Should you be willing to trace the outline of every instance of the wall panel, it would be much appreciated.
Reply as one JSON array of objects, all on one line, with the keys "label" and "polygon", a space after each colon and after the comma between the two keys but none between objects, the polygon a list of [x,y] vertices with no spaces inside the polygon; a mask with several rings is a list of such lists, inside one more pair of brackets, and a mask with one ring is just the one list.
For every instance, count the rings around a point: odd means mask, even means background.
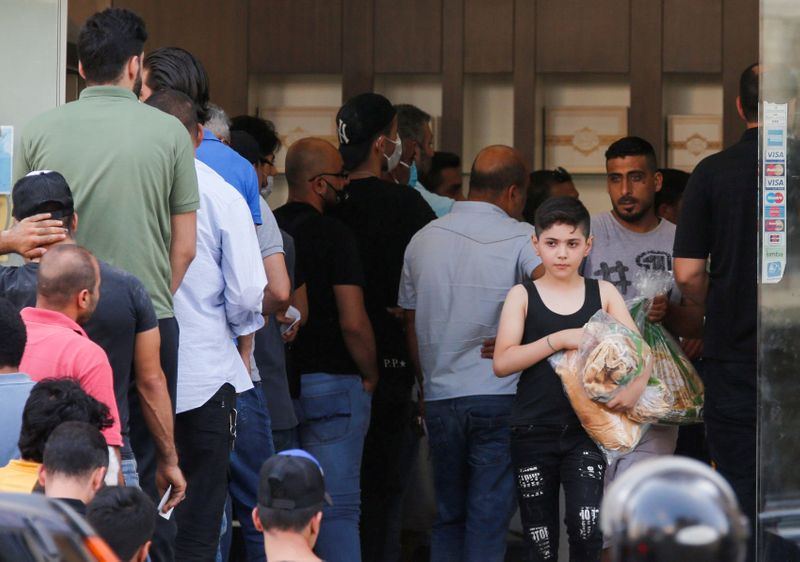
[{"label": "wall panel", "polygon": [[[630,78],[631,100],[629,116],[629,134],[642,137],[650,142],[653,146],[659,162],[664,162],[663,146],[664,142],[663,95],[662,50],[662,0],[633,0],[631,8],[631,43],[637,47],[630,52]],[[646,37],[647,41],[636,41],[640,37]]]},{"label": "wall panel", "polygon": [[535,97],[536,87],[535,25],[536,21],[536,0],[515,0],[514,56],[515,62],[513,76],[514,99],[513,110],[514,145],[522,154],[528,166],[532,169],[535,157],[536,137],[536,101]]},{"label": "wall panel", "polygon": [[342,65],[342,0],[249,0],[249,57],[251,73],[340,73]]},{"label": "wall panel", "polygon": [[663,17],[663,64],[665,72],[700,73],[721,73],[722,54],[721,50],[722,18],[722,0],[664,0]]},{"label": "wall panel", "polygon": [[630,11],[630,0],[537,0],[536,46],[537,66],[538,72],[573,72],[624,73],[629,71]]},{"label": "wall panel", "polygon": [[[468,73],[509,73],[513,71],[514,61],[515,17],[514,0],[494,0],[490,2],[483,0],[464,0],[465,34],[464,57],[464,70]],[[532,29],[521,28],[523,33],[532,33]]]},{"label": "wall panel", "polygon": [[379,73],[437,73],[441,71],[442,45],[442,0],[407,0],[400,2],[393,0],[374,0],[374,49],[375,71]]},{"label": "wall panel", "polygon": [[738,142],[746,126],[738,115],[736,107],[736,98],[738,94],[740,76],[744,69],[759,60],[759,0],[723,0],[723,59],[722,72],[723,94],[723,143],[726,147]]},{"label": "wall panel", "polygon": [[464,111],[464,0],[442,0],[444,13],[448,14],[443,23],[442,38],[442,113],[441,150],[448,151],[461,154],[463,145]]},{"label": "wall panel", "polygon": [[345,101],[362,92],[372,91],[374,83],[374,59],[373,55],[374,19],[373,0],[343,0],[343,20],[346,31],[342,37],[342,100]]}]

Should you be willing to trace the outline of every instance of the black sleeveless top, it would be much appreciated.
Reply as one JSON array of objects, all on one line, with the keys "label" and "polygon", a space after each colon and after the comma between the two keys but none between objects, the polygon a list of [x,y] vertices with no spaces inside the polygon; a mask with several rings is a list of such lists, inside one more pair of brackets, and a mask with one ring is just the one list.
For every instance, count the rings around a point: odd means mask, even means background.
[{"label": "black sleeveless top", "polygon": [[[551,366],[546,358],[524,370],[519,379],[510,421],[511,425],[552,424],[579,424],[577,417],[565,393],[560,379]],[[594,279],[584,279],[585,293],[583,306],[575,313],[568,315],[562,315],[554,312],[545,306],[533,282],[529,280],[522,282],[528,294],[528,305],[522,344],[527,344],[564,329],[581,328],[602,306],[598,281]]]}]

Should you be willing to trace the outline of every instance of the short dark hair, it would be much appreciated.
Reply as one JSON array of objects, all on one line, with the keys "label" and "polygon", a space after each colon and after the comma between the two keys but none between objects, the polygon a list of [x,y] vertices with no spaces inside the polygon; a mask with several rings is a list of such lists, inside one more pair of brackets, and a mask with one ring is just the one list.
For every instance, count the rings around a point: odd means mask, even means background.
[{"label": "short dark hair", "polygon": [[590,236],[591,221],[589,212],[580,200],[566,196],[549,198],[540,205],[535,214],[535,230],[537,237],[541,236],[541,233],[556,224],[564,224],[580,229],[587,238]]},{"label": "short dark hair", "polygon": [[272,154],[276,154],[280,149],[282,145],[273,123],[270,121],[259,117],[247,115],[235,116],[231,121],[230,131],[234,131],[238,130],[248,133],[257,141],[262,157]]},{"label": "short dark hair", "polygon": [[408,104],[399,104],[394,106],[397,113],[398,121],[398,132],[401,138],[414,140],[420,147],[424,141],[425,125],[431,121],[431,116],[427,113],[415,106]]},{"label": "short dark hair", "polygon": [[156,506],[146,494],[136,487],[111,486],[100,489],[87,507],[86,519],[114,552],[123,561],[131,560],[138,550],[152,538],[156,522]]},{"label": "short dark hair", "polygon": [[530,224],[534,224],[535,220],[535,213],[539,206],[551,196],[553,185],[572,181],[571,175],[564,169],[559,167],[554,170],[539,170],[535,171],[530,174],[530,184],[528,189],[526,203],[523,212],[524,219]]},{"label": "short dark hair", "polygon": [[290,510],[284,509],[275,509],[266,507],[259,505],[258,510],[259,518],[264,529],[268,531],[272,529],[299,533],[305,529],[314,516],[322,510],[322,505],[308,507]]},{"label": "short dark hair", "polygon": [[461,172],[461,159],[457,154],[443,151],[436,151],[432,159],[430,169],[423,179],[423,184],[430,192],[435,192],[442,182],[442,170],[449,168],[456,168]]},{"label": "short dark hair", "polygon": [[39,266],[37,285],[37,295],[44,297],[50,303],[59,306],[65,305],[72,297],[84,289],[93,292],[97,282],[96,260],[88,250],[78,245],[72,244],[62,244],[50,248],[42,258]]},{"label": "short dark hair", "polygon": [[522,189],[526,189],[528,180],[528,174],[523,163],[517,158],[510,159],[506,164],[497,167],[490,172],[477,170],[474,162],[473,164],[470,176],[470,190],[485,191],[500,191],[512,185],[515,185]]},{"label": "short dark hair", "polygon": [[92,425],[101,431],[113,424],[108,407],[86,393],[76,381],[69,379],[44,379],[33,386],[23,409],[21,430],[18,443],[21,459],[42,463],[46,440],[57,426],[67,421],[82,421]]},{"label": "short dark hair", "polygon": [[166,89],[173,89],[182,92],[191,98],[197,106],[198,116],[198,121],[203,124],[208,119],[209,113],[208,105],[210,100],[208,75],[201,61],[185,49],[174,47],[163,47],[147,53],[144,60],[144,67],[148,72],[146,85],[154,92]]},{"label": "short dark hair", "polygon": [[88,477],[96,468],[107,468],[109,464],[108,449],[105,439],[96,426],[80,421],[67,421],[57,426],[47,439],[43,454],[43,464],[49,474],[57,474],[69,477]]},{"label": "short dark hair", "polygon": [[78,55],[87,83],[104,84],[118,81],[123,71],[123,67],[130,58],[142,54],[147,35],[144,21],[135,12],[120,8],[107,8],[106,10],[96,13],[86,20],[80,31],[77,45]]},{"label": "short dark hair", "polygon": [[739,84],[739,95],[743,113],[748,122],[758,122],[759,84],[759,63],[754,63],[747,67],[741,74]]},{"label": "short dark hair", "polygon": [[690,174],[681,170],[670,168],[659,169],[663,179],[661,190],[656,192],[654,203],[656,211],[661,204],[673,205],[677,205],[683,195],[689,179]]},{"label": "short dark hair", "polygon": [[198,113],[197,106],[191,98],[183,92],[172,89],[164,89],[154,93],[144,102],[151,106],[175,117],[183,124],[193,138],[197,137]]},{"label": "short dark hair", "polygon": [[629,157],[630,156],[644,156],[651,171],[655,172],[657,169],[657,161],[655,151],[652,145],[646,140],[640,137],[632,136],[627,136],[619,139],[610,145],[605,154],[606,162],[612,159]]},{"label": "short dark hair", "polygon": [[26,327],[17,309],[12,302],[0,296],[0,341],[2,341],[2,345],[0,345],[0,367],[18,368],[24,353],[27,337]]}]

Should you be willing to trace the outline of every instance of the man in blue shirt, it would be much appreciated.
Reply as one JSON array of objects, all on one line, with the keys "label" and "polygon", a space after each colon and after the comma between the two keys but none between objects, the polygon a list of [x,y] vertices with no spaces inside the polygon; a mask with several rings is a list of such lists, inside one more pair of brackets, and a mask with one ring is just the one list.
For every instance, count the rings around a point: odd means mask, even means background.
[{"label": "man in blue shirt", "polygon": [[[153,92],[166,89],[175,89],[188,95],[198,106],[198,118],[201,123],[205,123],[209,116],[208,106],[209,102],[208,76],[201,62],[186,50],[175,47],[155,49],[145,57],[142,78],[141,100],[145,101]],[[257,175],[252,165],[235,151],[218,139],[209,129],[204,127],[202,143],[196,152],[196,157],[215,171],[228,183],[238,190],[246,200],[255,224],[262,224],[259,202],[259,188]]]},{"label": "man in blue shirt", "polygon": [[11,460],[20,457],[17,443],[21,426],[23,408],[31,389],[35,383],[25,374],[19,372],[19,367],[26,344],[26,327],[15,306],[4,298],[0,298],[0,340],[4,342],[0,354],[0,386],[2,398],[0,410],[0,421],[4,430],[0,436],[0,465],[5,466]]}]

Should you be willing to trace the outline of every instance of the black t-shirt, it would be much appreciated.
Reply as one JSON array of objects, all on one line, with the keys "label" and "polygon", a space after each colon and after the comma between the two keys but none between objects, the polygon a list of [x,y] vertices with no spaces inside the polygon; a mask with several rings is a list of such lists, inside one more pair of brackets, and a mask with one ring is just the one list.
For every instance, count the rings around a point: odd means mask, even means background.
[{"label": "black t-shirt", "polygon": [[[106,354],[113,371],[115,395],[119,412],[123,436],[129,432],[129,417],[128,394],[130,385],[136,334],[158,327],[158,322],[151,299],[141,282],[132,274],[100,261],[101,282],[100,297],[95,311],[90,319],[83,327],[90,339],[102,347]],[[15,304],[19,309],[35,306],[38,263],[28,263],[20,267],[0,267],[0,294]]]},{"label": "black t-shirt", "polygon": [[349,228],[337,219],[321,214],[313,206],[303,203],[291,202],[277,209],[274,214],[280,228],[293,237],[295,244],[296,266],[301,271],[307,288],[309,312],[308,321],[290,347],[289,366],[290,376],[296,379],[298,375],[320,372],[334,374],[359,374],[358,368],[346,348],[339,323],[339,313],[334,292],[334,285],[351,285],[364,286],[364,279],[355,239]]},{"label": "black t-shirt", "polygon": [[[546,358],[524,370],[519,379],[510,421],[511,425],[529,425],[538,423],[559,424],[581,424],[565,393],[560,379]],[[528,294],[528,304],[522,344],[528,344],[559,331],[566,329],[581,328],[602,306],[598,279],[584,279],[585,293],[583,305],[577,312],[569,315],[563,315],[553,312],[543,303],[534,283],[530,280],[524,280],[523,285]]]},{"label": "black t-shirt", "polygon": [[399,286],[406,247],[415,233],[436,217],[431,208],[414,188],[385,181],[371,177],[351,181],[347,189],[349,199],[330,211],[354,230],[366,278],[365,303],[375,334],[378,351],[379,368],[382,374],[403,375],[409,385],[413,380],[402,324],[386,310],[397,306]]},{"label": "black t-shirt", "polygon": [[706,305],[706,323],[704,333],[704,356],[718,360],[735,361],[756,361],[758,229],[758,128],[752,128],[745,132],[740,142],[721,152],[706,158],[698,164],[691,176],[684,194],[681,214],[678,222],[673,253],[676,258],[707,259],[710,254],[710,281]]}]

